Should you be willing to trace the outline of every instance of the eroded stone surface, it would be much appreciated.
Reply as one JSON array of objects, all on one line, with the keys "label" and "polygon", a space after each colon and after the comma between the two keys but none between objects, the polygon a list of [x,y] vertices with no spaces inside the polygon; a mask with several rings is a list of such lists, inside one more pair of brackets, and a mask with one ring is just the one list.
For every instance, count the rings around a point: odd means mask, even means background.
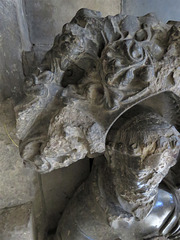
[{"label": "eroded stone surface", "polygon": [[[19,142],[16,136],[15,120],[13,108],[13,104],[11,100],[8,100],[1,103],[0,108],[0,149],[1,153],[0,160],[0,208],[2,209],[6,208],[5,212],[9,211],[9,207],[13,207],[15,215],[16,208],[14,207],[23,204],[27,204],[25,203],[31,201],[33,202],[32,206],[34,215],[34,233],[38,240],[44,240],[47,234],[47,230],[55,229],[59,218],[68,200],[72,195],[75,189],[87,176],[89,172],[89,160],[79,162],[75,165],[70,166],[70,168],[61,169],[46,175],[40,176],[31,169],[25,167],[21,158],[19,155],[19,151],[18,146]],[[10,240],[11,235],[15,237],[17,233],[17,238],[21,239],[18,234],[24,231],[23,237],[31,240],[30,235],[33,229],[29,230],[22,226],[22,230],[19,230],[15,227],[16,234],[10,231],[8,234],[8,228],[1,236],[3,236],[2,240]],[[10,217],[6,221],[6,225],[11,224]],[[0,223],[0,232],[3,229]],[[24,216],[24,222],[26,218],[26,213]],[[22,219],[24,213],[22,211]],[[26,234],[26,230],[30,231]],[[1,223],[1,216],[0,221]]]},{"label": "eroded stone surface", "polygon": [[26,204],[15,207],[10,208],[6,208],[2,210],[0,210],[0,239],[3,240],[35,240],[33,226],[33,221],[32,206],[31,202]]},{"label": "eroded stone surface", "polygon": [[102,17],[100,12],[84,9],[80,9],[70,23],[66,24],[63,28],[62,34],[56,36],[52,49],[48,51],[38,69],[26,79],[25,86],[26,97],[24,102],[15,108],[17,116],[17,130],[19,139],[21,139],[20,152],[23,159],[30,162],[38,171],[47,172],[57,168],[67,166],[86,156],[95,156],[104,152],[106,134],[113,121],[126,110],[139,102],[165,91],[171,91],[174,95],[170,104],[174,107],[179,104],[180,88],[179,83],[180,75],[179,66],[180,62],[179,55],[179,38],[180,34],[179,23],[174,22],[167,24],[159,22],[153,14],[139,17],[121,15]]},{"label": "eroded stone surface", "polygon": [[0,153],[1,151],[0,158],[0,208],[2,208],[14,206],[28,202],[32,200],[34,196],[34,186],[33,182],[35,179],[34,170],[24,168],[22,160],[19,154],[18,146],[19,142],[16,136],[15,119],[13,108],[12,101],[8,100],[0,103]]}]

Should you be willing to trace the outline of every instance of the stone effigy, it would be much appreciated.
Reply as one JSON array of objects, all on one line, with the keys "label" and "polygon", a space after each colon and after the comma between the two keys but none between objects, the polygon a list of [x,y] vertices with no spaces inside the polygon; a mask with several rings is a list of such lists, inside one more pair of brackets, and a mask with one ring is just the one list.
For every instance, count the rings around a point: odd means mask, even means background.
[{"label": "stone effigy", "polygon": [[56,36],[52,49],[48,51],[39,67],[26,79],[24,88],[26,97],[15,109],[17,118],[17,133],[20,140],[20,153],[24,161],[29,163],[42,173],[51,171],[57,168],[65,167],[87,156],[91,158],[102,156],[95,165],[89,178],[80,188],[68,205],[60,222],[56,236],[57,240],[72,239],[76,240],[87,239],[109,240],[122,239],[151,239],[163,236],[178,240],[179,228],[179,185],[178,158],[180,139],[180,66],[180,26],[179,22],[160,23],[152,13],[142,17],[118,15],[103,18],[99,12],[86,9],[80,9],[70,23],[65,25],[61,35]]},{"label": "stone effigy", "polygon": [[89,178],[79,189],[71,200],[66,208],[60,221],[55,239],[59,240],[64,239],[72,239],[77,240],[84,239],[112,240],[119,239],[128,240],[153,239],[162,235],[174,237],[179,228],[179,195],[173,179],[173,173],[169,169],[175,164],[179,150],[180,139],[179,132],[165,121],[158,115],[144,109],[144,112],[138,112],[137,108],[137,115],[133,116],[128,120],[121,119],[121,124],[117,131],[110,130],[110,140],[107,144],[105,154],[105,158],[100,159],[93,169]]}]

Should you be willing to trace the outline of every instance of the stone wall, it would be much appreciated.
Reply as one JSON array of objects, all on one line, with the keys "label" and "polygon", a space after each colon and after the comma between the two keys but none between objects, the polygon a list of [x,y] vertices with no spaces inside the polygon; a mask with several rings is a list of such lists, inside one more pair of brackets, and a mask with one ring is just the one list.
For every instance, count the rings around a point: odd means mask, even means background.
[{"label": "stone wall", "polygon": [[23,76],[22,65],[22,50],[28,51],[31,50],[31,46],[28,33],[27,25],[24,14],[23,5],[21,0],[2,0],[0,3],[0,10],[1,8],[0,17],[0,60],[0,93],[1,97],[15,97],[19,96],[22,91]]}]

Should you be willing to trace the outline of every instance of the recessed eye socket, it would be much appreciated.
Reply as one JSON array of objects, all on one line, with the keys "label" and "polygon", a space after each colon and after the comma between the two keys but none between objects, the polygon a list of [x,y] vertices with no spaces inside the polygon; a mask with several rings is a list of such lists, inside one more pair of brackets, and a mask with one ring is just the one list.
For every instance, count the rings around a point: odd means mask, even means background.
[{"label": "recessed eye socket", "polygon": [[71,69],[67,69],[66,72],[67,76],[69,76],[69,77],[73,75],[73,70]]},{"label": "recessed eye socket", "polygon": [[67,40],[67,35],[62,35],[61,37],[61,41],[63,41]]},{"label": "recessed eye socket", "polygon": [[95,64],[92,65],[92,69],[94,72],[97,68]]},{"label": "recessed eye socket", "polygon": [[64,41],[60,46],[60,48],[62,51],[67,49],[70,45],[71,44],[67,41]]},{"label": "recessed eye socket", "polygon": [[117,150],[121,151],[123,148],[123,143],[119,142],[115,144],[114,149]]}]

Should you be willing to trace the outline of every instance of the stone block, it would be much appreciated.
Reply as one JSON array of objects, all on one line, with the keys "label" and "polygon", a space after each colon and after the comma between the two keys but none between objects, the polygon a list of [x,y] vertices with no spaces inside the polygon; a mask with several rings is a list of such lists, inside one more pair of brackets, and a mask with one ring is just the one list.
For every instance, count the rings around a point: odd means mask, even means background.
[{"label": "stone block", "polygon": [[31,207],[31,203],[26,203],[28,204],[21,205],[16,207],[8,208],[1,210],[0,211],[0,239],[3,240],[35,240],[34,236],[33,223],[33,219]]},{"label": "stone block", "polygon": [[14,206],[18,205],[23,204],[32,200],[34,196],[34,186],[33,182],[35,179],[34,171],[31,170],[24,167],[21,157],[19,156],[18,141],[15,134],[16,133],[15,124],[15,120],[12,103],[9,99],[5,102],[0,103],[0,163],[0,209]]}]

